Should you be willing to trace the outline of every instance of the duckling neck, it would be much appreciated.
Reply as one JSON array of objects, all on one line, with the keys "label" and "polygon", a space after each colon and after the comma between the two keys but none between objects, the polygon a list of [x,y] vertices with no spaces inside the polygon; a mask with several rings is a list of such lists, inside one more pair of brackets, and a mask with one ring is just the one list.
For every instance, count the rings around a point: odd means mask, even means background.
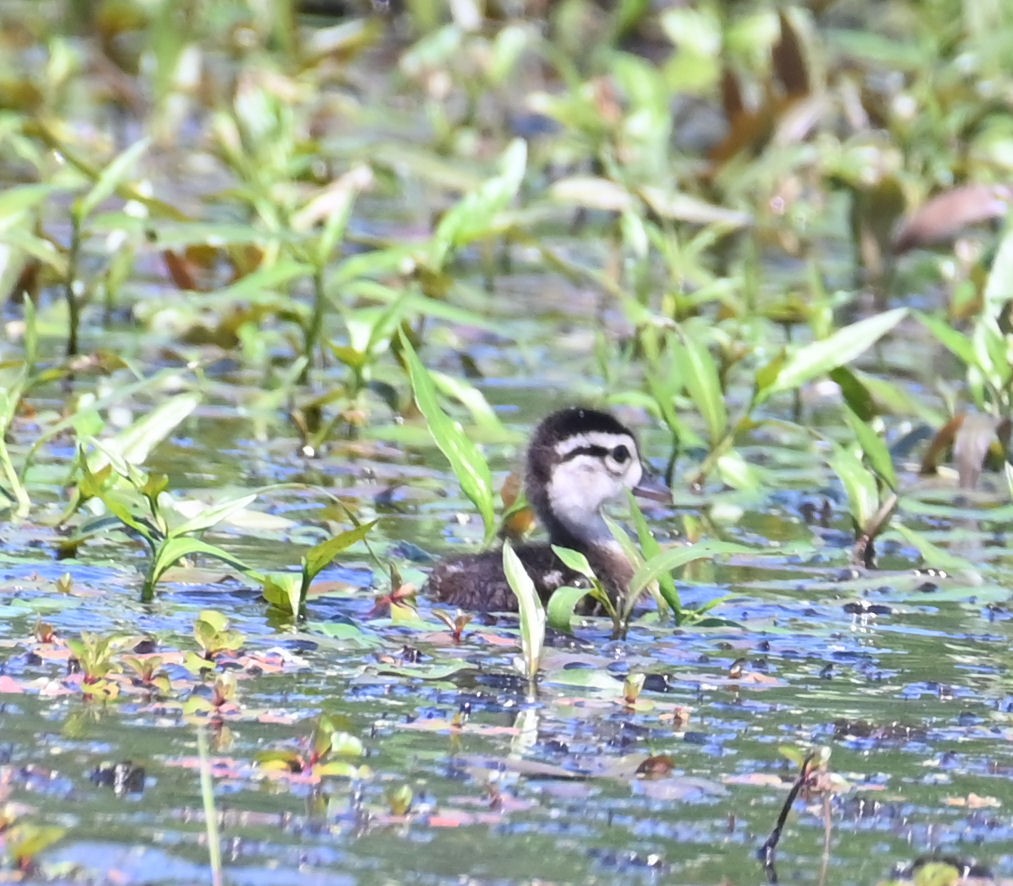
[{"label": "duckling neck", "polygon": [[618,541],[613,537],[600,513],[577,525],[569,525],[552,512],[540,515],[547,529],[551,544],[576,550],[584,554],[592,568],[611,596],[615,597],[626,593],[634,571],[633,567]]}]

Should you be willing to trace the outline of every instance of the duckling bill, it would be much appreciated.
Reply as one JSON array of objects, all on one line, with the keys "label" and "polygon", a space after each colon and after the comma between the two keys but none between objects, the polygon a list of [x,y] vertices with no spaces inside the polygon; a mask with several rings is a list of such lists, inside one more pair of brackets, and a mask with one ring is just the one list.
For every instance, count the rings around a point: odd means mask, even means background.
[{"label": "duckling bill", "polygon": [[[643,484],[644,472],[635,435],[609,413],[580,407],[569,407],[550,414],[535,430],[527,451],[525,483],[527,498],[549,535],[549,542],[514,547],[544,603],[558,587],[575,584],[582,577],[568,569],[552,552],[552,544],[583,552],[608,593],[615,599],[626,593],[634,568],[609,530],[601,513],[604,504],[630,489],[637,495],[669,501],[668,492]],[[496,611],[517,610],[517,602],[502,569],[502,551],[496,550],[446,559],[435,566],[427,583],[428,592],[439,601],[464,609]]]}]

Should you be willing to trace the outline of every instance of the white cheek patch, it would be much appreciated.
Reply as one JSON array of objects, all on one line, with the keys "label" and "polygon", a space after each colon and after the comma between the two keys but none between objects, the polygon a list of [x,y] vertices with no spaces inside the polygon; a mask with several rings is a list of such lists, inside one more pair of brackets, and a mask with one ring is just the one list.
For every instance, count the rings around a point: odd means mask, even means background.
[{"label": "white cheek patch", "polygon": [[577,455],[569,460],[559,463],[553,472],[547,491],[552,512],[570,531],[587,540],[611,537],[600,515],[602,505],[638,483],[643,472],[638,461],[631,462],[622,476],[614,476],[607,471],[599,458],[587,455]]}]

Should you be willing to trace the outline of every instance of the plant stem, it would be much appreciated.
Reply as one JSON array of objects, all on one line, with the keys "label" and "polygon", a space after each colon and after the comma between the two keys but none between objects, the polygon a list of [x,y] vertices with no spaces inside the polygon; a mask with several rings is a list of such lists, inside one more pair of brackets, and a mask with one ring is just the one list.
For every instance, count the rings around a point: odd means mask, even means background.
[{"label": "plant stem", "polygon": [[224,882],[217,815],[214,803],[213,782],[210,767],[206,734],[203,728],[199,728],[197,732],[198,751],[200,763],[200,783],[210,864],[212,886],[223,886]]},{"label": "plant stem", "polygon": [[77,281],[81,242],[81,223],[76,213],[71,213],[72,229],[65,288],[65,296],[67,301],[69,328],[66,353],[69,358],[78,355],[78,332],[80,307],[75,292],[75,285]]},{"label": "plant stem", "polygon": [[313,309],[309,324],[304,331],[304,354],[306,361],[299,378],[299,384],[305,384],[308,380],[309,372],[322,329],[326,301],[324,271],[323,266],[318,266],[315,270],[313,276],[313,288],[314,292]]}]

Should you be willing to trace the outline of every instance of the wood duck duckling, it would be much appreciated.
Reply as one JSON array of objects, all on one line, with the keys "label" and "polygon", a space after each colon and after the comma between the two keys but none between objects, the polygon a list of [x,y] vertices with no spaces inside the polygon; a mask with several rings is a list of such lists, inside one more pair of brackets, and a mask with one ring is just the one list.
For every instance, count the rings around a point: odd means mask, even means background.
[{"label": "wood duck duckling", "polygon": [[[544,603],[557,588],[583,580],[556,557],[551,545],[567,546],[584,554],[609,595],[617,598],[626,592],[634,569],[602,517],[602,505],[627,491],[668,502],[671,494],[664,487],[642,484],[644,472],[635,435],[609,413],[578,407],[569,407],[550,414],[537,428],[528,447],[525,482],[527,498],[548,533],[549,542],[518,545],[515,549]],[[504,575],[501,549],[446,559],[435,566],[427,581],[428,592],[438,600],[465,609],[496,611],[517,610],[517,601]]]}]

